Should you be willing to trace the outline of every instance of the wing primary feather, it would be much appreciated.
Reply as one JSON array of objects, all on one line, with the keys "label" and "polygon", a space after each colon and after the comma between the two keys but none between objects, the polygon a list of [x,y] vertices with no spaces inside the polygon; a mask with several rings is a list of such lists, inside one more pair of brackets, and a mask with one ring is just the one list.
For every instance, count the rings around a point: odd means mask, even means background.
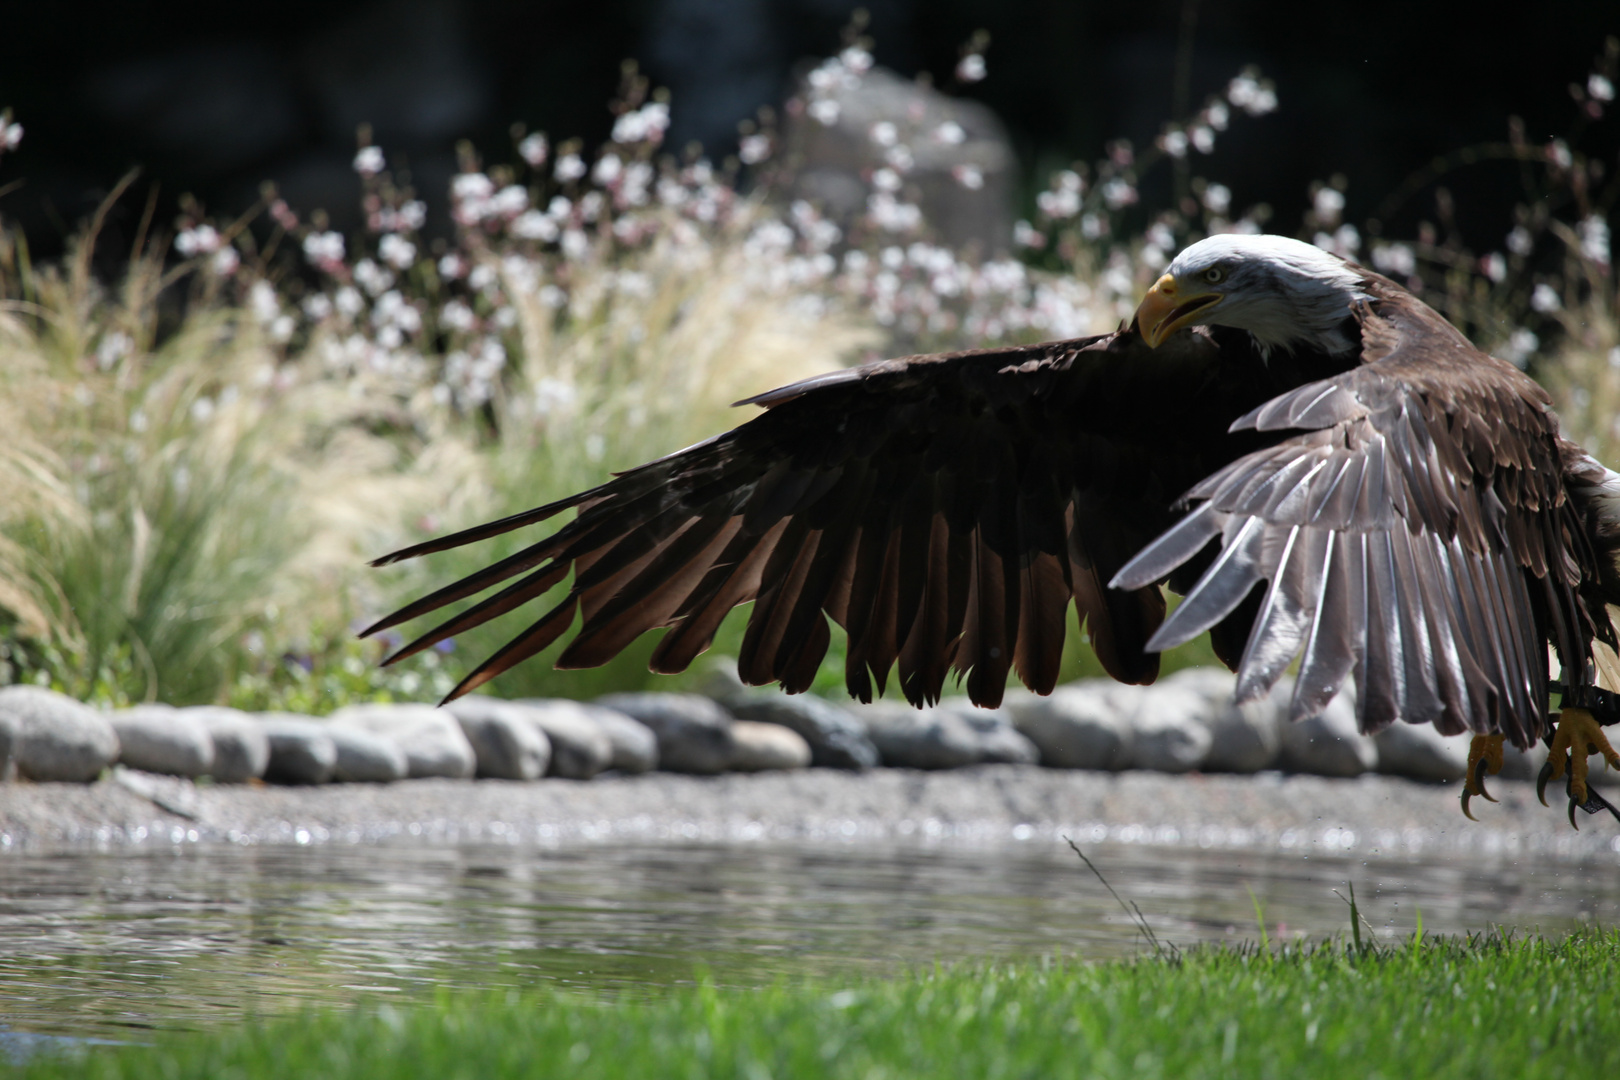
[{"label": "wing primary feather", "polygon": [[1235,536],[1224,544],[1221,553],[1180,605],[1169,617],[1148,642],[1146,648],[1152,651],[1162,651],[1190,640],[1222,619],[1241,603],[1261,578],[1258,554],[1264,535],[1264,523],[1258,518],[1248,518],[1239,528]]},{"label": "wing primary feather", "polygon": [[1221,531],[1221,523],[1212,503],[1205,501],[1125,564],[1107,585],[1110,589],[1132,590],[1146,587],[1159,581],[1196,554]]}]

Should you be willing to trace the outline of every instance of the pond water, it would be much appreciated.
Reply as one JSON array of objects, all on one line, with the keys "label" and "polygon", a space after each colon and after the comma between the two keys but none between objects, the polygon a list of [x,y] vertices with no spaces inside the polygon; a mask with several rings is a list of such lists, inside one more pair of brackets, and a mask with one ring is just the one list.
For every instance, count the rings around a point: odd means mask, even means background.
[{"label": "pond water", "polygon": [[[131,853],[80,851],[0,856],[0,1051],[19,1052],[46,1036],[138,1040],[145,1029],[206,1027],[313,1003],[416,995],[436,987],[568,986],[589,993],[652,993],[706,971],[723,984],[755,984],[805,974],[889,972],[934,962],[1066,955],[1100,959],[1139,953],[1145,943],[1116,902],[1066,846],[1026,843],[994,849],[931,847],[613,846],[552,850],[516,847],[198,846]],[[1087,852],[1119,894],[1140,906],[1161,938],[1180,945],[1257,936],[1256,900],[1272,936],[1324,935],[1348,928],[1348,909],[1333,891],[1353,882],[1365,916],[1385,935],[1409,935],[1421,908],[1424,930],[1452,934],[1500,925],[1560,934],[1587,922],[1620,923],[1620,865],[1499,861],[1490,864],[1312,859],[1128,845],[1098,845]]]}]

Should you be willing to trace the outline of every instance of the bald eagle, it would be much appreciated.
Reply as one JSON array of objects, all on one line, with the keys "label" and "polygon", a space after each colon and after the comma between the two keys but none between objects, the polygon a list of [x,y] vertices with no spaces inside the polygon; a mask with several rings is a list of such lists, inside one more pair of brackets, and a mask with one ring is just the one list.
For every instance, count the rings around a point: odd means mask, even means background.
[{"label": "bald eagle", "polygon": [[[574,521],[517,553],[411,603],[367,629],[373,634],[516,579],[403,646],[391,663],[536,599],[573,576],[566,596],[464,679],[450,697],[469,691],[550,645],[583,617],[558,667],[599,666],[650,629],[667,628],[650,659],[654,672],[682,672],[710,643],[725,614],[752,601],[738,668],[745,683],[807,690],[830,643],[829,619],[847,632],[847,690],[868,702],[895,670],[900,691],[913,704],[937,702],[953,670],[976,705],[999,705],[1010,671],[1038,694],[1054,689],[1071,601],[1107,673],[1128,684],[1154,681],[1160,651],[1208,631],[1217,657],[1236,672],[1239,700],[1262,696],[1297,661],[1291,717],[1315,715],[1353,678],[1360,729],[1370,734],[1398,721],[1476,734],[1464,803],[1500,765],[1503,739],[1522,749],[1549,736],[1549,643],[1572,694],[1594,684],[1594,643],[1617,646],[1607,605],[1620,602],[1620,478],[1561,435],[1549,396],[1519,369],[1488,355],[1396,282],[1302,242],[1277,236],[1213,236],[1183,250],[1145,296],[1130,327],[1100,336],[1035,345],[906,357],[822,375],[745,400],[765,412],[729,431],[555,503],[388,554],[376,566],[453,548],[576,511]],[[1590,709],[1565,708],[1549,769],[1569,764],[1571,804],[1598,810],[1584,782],[1588,751],[1619,761]],[[1162,584],[1184,597],[1169,618]]]}]

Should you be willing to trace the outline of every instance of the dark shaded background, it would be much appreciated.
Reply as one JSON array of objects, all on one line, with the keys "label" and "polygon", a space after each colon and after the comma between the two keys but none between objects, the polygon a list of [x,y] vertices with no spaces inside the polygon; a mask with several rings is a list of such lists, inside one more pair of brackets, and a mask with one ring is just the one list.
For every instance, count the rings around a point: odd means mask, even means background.
[{"label": "dark shaded background", "polygon": [[[369,121],[386,150],[409,160],[418,189],[441,206],[458,138],[467,137],[495,160],[509,156],[511,123],[595,142],[605,137],[621,59],[632,58],[674,94],[674,149],[695,138],[720,155],[731,147],[737,120],[786,96],[796,64],[834,51],[853,4],[836,0],[290,0],[267,6],[172,0],[144,4],[53,0],[6,6],[0,49],[0,107],[10,104],[28,131],[20,150],[0,163],[0,181],[26,180],[0,207],[25,225],[36,254],[51,254],[126,169],[140,164],[171,216],[181,192],[193,192],[218,213],[248,205],[264,179],[275,179],[295,205],[346,212],[356,200],[351,158],[356,124]],[[1273,229],[1296,229],[1311,180],[1346,175],[1351,221],[1373,211],[1404,178],[1442,151],[1504,136],[1508,114],[1521,115],[1534,142],[1567,132],[1575,113],[1568,85],[1583,82],[1606,34],[1620,32],[1620,5],[1613,0],[1575,0],[1499,9],[1476,3],[1298,3],[1293,0],[1135,0],[868,0],[878,62],[908,75],[925,70],[947,85],[963,41],[978,27],[991,31],[990,78],[967,91],[995,108],[1011,128],[1026,179],[1074,158],[1095,158],[1113,136],[1148,141],[1173,114],[1178,33],[1191,12],[1196,19],[1187,96],[1192,107],[1250,62],[1276,81],[1282,109],[1260,120],[1238,122],[1198,171],[1231,186],[1238,206],[1264,201],[1278,208]],[[1498,246],[1518,184],[1510,170],[1486,168],[1454,181],[1467,238],[1479,247]],[[1592,130],[1585,147],[1615,163],[1615,123]],[[1391,226],[1409,228],[1433,201],[1420,195]]]}]

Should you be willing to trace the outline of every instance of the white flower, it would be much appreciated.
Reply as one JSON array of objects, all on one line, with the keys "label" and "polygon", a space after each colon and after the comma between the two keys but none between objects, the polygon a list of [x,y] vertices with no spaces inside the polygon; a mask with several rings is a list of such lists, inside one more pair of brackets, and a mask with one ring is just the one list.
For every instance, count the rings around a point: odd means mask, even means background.
[{"label": "white flower", "polygon": [[1613,101],[1615,94],[1615,88],[1613,82],[1603,74],[1594,73],[1589,76],[1587,87],[1587,93],[1593,99],[1604,102]]},{"label": "white flower", "polygon": [[621,143],[655,142],[660,141],[669,124],[669,110],[667,104],[659,102],[650,102],[637,109],[621,114],[615,122],[611,136],[613,141]]},{"label": "white flower", "polygon": [[480,292],[488,290],[497,283],[498,276],[493,267],[481,263],[473,268],[468,275],[468,283],[471,288]]},{"label": "white flower", "polygon": [[379,257],[385,262],[399,270],[405,270],[411,266],[416,256],[416,245],[396,234],[388,233],[380,239],[378,249]]},{"label": "white flower", "polygon": [[460,201],[488,199],[494,193],[494,185],[488,176],[479,172],[460,173],[453,179],[451,187],[453,198]]},{"label": "white flower", "polygon": [[503,188],[490,199],[488,212],[508,219],[516,217],[527,209],[529,205],[528,191],[520,185],[509,185]]},{"label": "white flower", "polygon": [[1570,168],[1573,162],[1572,152],[1566,142],[1561,139],[1553,139],[1546,148],[1547,159],[1558,168],[1566,169]]},{"label": "white flower", "polygon": [[960,124],[953,120],[948,120],[943,122],[934,130],[933,135],[934,140],[944,145],[951,146],[962,144],[966,138],[966,133]]},{"label": "white flower", "polygon": [[1163,222],[1155,222],[1147,231],[1145,238],[1148,242],[1164,251],[1170,251],[1176,248],[1175,238],[1171,229]]},{"label": "white flower", "polygon": [[1112,209],[1118,209],[1135,203],[1139,197],[1135,188],[1127,181],[1120,177],[1114,177],[1105,182],[1102,187],[1102,192],[1105,203]]},{"label": "white flower", "polygon": [[339,288],[334,297],[334,303],[336,308],[345,318],[352,319],[364,309],[364,301],[359,291],[348,285]]},{"label": "white flower", "polygon": [[1548,314],[1559,310],[1562,306],[1561,299],[1557,291],[1550,285],[1546,283],[1538,283],[1534,288],[1530,301],[1532,308],[1539,313]]},{"label": "white flower", "polygon": [[370,259],[362,259],[355,266],[353,271],[354,279],[369,295],[376,297],[393,286],[394,275]]},{"label": "white flower", "polygon": [[874,62],[871,53],[858,46],[851,46],[844,49],[839,55],[838,60],[847,70],[858,75],[868,71]]},{"label": "white flower", "polygon": [[886,121],[880,121],[873,124],[869,131],[869,137],[874,144],[883,147],[889,147],[895,145],[898,140],[898,130],[892,122]]},{"label": "white flower", "polygon": [[547,137],[542,133],[537,132],[527,136],[518,144],[518,152],[531,167],[537,168],[543,165],[548,156],[549,148]]},{"label": "white flower", "polygon": [[261,280],[253,283],[249,290],[249,308],[257,320],[262,324],[268,324],[280,314],[280,306],[274,289],[268,282]]},{"label": "white flower", "polygon": [[268,333],[272,341],[279,343],[284,343],[291,339],[296,328],[296,323],[292,315],[282,314],[271,321],[268,328]]},{"label": "white flower", "polygon": [[1278,104],[1277,96],[1267,81],[1261,81],[1253,71],[1247,69],[1228,84],[1227,97],[1231,104],[1241,108],[1251,116],[1263,115],[1275,110]]},{"label": "white flower", "polygon": [[380,148],[375,146],[366,146],[359,150],[353,160],[354,171],[364,177],[371,177],[381,172],[385,166],[384,154]]},{"label": "white flower", "polygon": [[7,123],[0,120],[0,147],[9,150],[14,149],[19,145],[24,132],[23,126],[18,123]]},{"label": "white flower", "polygon": [[1189,145],[1189,138],[1185,132],[1178,130],[1173,130],[1164,134],[1161,140],[1161,144],[1166,152],[1173,158],[1181,158],[1186,155]]},{"label": "white flower", "polygon": [[983,54],[969,53],[961,58],[955,70],[955,75],[958,80],[965,83],[974,83],[983,80],[987,75],[987,68]]},{"label": "white flower", "polygon": [[1506,260],[1500,253],[1492,252],[1480,259],[1480,269],[1493,283],[1500,283],[1506,278],[1508,269]]},{"label": "white flower", "polygon": [[314,293],[304,299],[301,306],[306,316],[313,322],[319,322],[330,316],[333,310],[333,304],[330,298],[323,293]]},{"label": "white flower", "polygon": [[1585,258],[1602,266],[1608,266],[1611,260],[1610,231],[1606,219],[1593,214],[1579,222],[1577,228],[1582,253]]},{"label": "white flower", "polygon": [[893,170],[885,167],[874,171],[872,182],[874,187],[879,191],[891,193],[898,191],[902,185],[901,177]]},{"label": "white flower", "polygon": [[134,344],[131,336],[121,331],[115,330],[103,337],[96,350],[97,366],[103,370],[110,369],[131,352]]},{"label": "white flower", "polygon": [[567,183],[575,181],[585,176],[588,170],[582,157],[576,153],[570,153],[558,159],[554,171],[555,178],[560,182]]},{"label": "white flower", "polygon": [[1200,154],[1208,154],[1213,151],[1215,144],[1215,135],[1212,127],[1200,124],[1190,128],[1189,136],[1193,146]]},{"label": "white flower", "polygon": [[589,243],[586,235],[581,229],[567,229],[562,236],[561,247],[566,257],[571,260],[577,260],[583,258],[589,250]]},{"label": "white flower", "polygon": [[175,239],[175,248],[183,256],[189,258],[196,255],[211,253],[218,249],[222,238],[210,224],[199,224],[190,229],[182,231]]},{"label": "white flower", "polygon": [[235,248],[227,244],[216,252],[209,261],[209,269],[215,274],[221,277],[228,277],[234,274],[240,266],[240,258]]},{"label": "white flower", "polygon": [[1333,187],[1323,186],[1316,191],[1313,201],[1313,209],[1318,220],[1321,224],[1330,226],[1336,223],[1342,214],[1345,204],[1344,194]]},{"label": "white flower", "polygon": [[605,199],[602,193],[598,191],[588,191],[582,197],[579,202],[580,215],[583,221],[590,222],[597,220],[605,203]]},{"label": "white flower", "polygon": [[1202,200],[1206,208],[1214,214],[1225,214],[1229,211],[1231,202],[1231,194],[1230,189],[1223,185],[1216,183],[1211,183],[1206,185],[1202,194]]},{"label": "white flower", "polygon": [[512,233],[520,238],[545,242],[555,241],[561,232],[557,224],[550,216],[535,210],[529,210],[518,217],[511,226]]},{"label": "white flower", "polygon": [[325,232],[312,232],[305,237],[303,243],[303,251],[310,262],[318,266],[329,266],[343,262],[345,255],[345,244],[343,236],[334,230]]},{"label": "white flower", "polygon": [[902,143],[889,148],[885,154],[885,160],[890,166],[903,173],[911,170],[914,165],[914,157],[909,146]]},{"label": "white flower", "polygon": [[985,180],[982,170],[976,166],[968,164],[960,164],[953,167],[951,171],[952,175],[962,187],[968,190],[976,191],[984,188]]},{"label": "white flower", "polygon": [[401,230],[412,231],[422,228],[426,220],[426,203],[420,200],[410,200],[401,205],[396,214],[397,225]]},{"label": "white flower", "polygon": [[443,255],[438,263],[438,271],[441,277],[447,280],[456,280],[465,274],[467,270],[467,263],[459,254],[453,252]]},{"label": "white flower", "polygon": [[1217,100],[1211,103],[1205,112],[1205,119],[1209,126],[1217,132],[1226,130],[1230,117],[1230,111],[1225,103]]},{"label": "white flower", "polygon": [[465,332],[474,328],[476,324],[476,316],[472,309],[464,302],[458,299],[453,299],[444,305],[440,312],[439,322],[448,329]]},{"label": "white flower", "polygon": [[742,138],[739,145],[739,159],[745,164],[751,165],[760,163],[769,157],[772,149],[770,137],[762,134],[754,134]]},{"label": "white flower", "polygon": [[808,111],[811,117],[825,126],[832,126],[838,121],[841,109],[838,102],[829,98],[821,98],[811,103],[808,107]]},{"label": "white flower", "polygon": [[1505,243],[1510,252],[1522,256],[1529,255],[1533,247],[1533,239],[1528,229],[1521,225],[1516,227],[1507,235]]},{"label": "white flower", "polygon": [[1014,230],[1014,244],[1019,247],[1037,249],[1045,246],[1045,237],[1026,220],[1020,220],[1015,223]]},{"label": "white flower", "polygon": [[1409,277],[1416,272],[1416,260],[1414,252],[1408,245],[1396,243],[1373,246],[1371,257],[1375,268],[1386,274],[1399,277]]},{"label": "white flower", "polygon": [[567,303],[567,294],[559,287],[553,284],[547,284],[540,289],[538,295],[539,302],[544,306],[551,309],[559,309]]},{"label": "white flower", "polygon": [[604,186],[610,185],[618,179],[623,171],[623,162],[616,154],[605,154],[598,160],[592,175],[595,182]]},{"label": "white flower", "polygon": [[1520,327],[1513,331],[1503,351],[1503,358],[1521,368],[1525,366],[1529,358],[1539,346],[1540,342],[1536,334],[1526,328]]},{"label": "white flower", "polygon": [[1057,189],[1039,193],[1036,200],[1038,209],[1046,216],[1053,219],[1062,219],[1070,217],[1079,212],[1081,203],[1079,190],[1061,186]]}]

